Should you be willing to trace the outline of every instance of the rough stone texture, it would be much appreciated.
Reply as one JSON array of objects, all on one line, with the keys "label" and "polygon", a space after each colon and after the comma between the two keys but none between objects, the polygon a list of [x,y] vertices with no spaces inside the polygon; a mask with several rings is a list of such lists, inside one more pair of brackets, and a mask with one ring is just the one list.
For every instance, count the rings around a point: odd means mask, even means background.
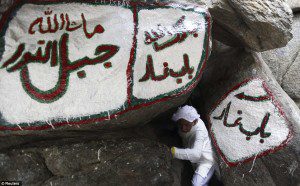
[{"label": "rough stone texture", "polygon": [[[51,182],[54,185],[82,185],[86,184],[90,185],[107,184],[112,185],[116,184],[117,185],[124,183],[128,185],[147,183],[156,184],[167,184],[169,185],[174,181],[170,169],[170,154],[166,154],[168,151],[166,147],[162,147],[155,143],[155,142],[143,139],[120,139],[116,140],[94,141],[86,143],[80,143],[59,147],[56,146],[51,148],[43,149],[43,152],[47,166],[55,176],[46,182],[46,184]],[[77,159],[80,161],[73,161]]]},{"label": "rough stone texture", "polygon": [[26,184],[30,184],[34,185],[36,184],[40,184],[51,177],[52,173],[48,170],[45,164],[43,157],[38,153],[34,151],[27,150],[23,151],[23,150],[19,151],[13,150],[8,153],[1,153],[0,156],[0,180],[13,180],[17,181],[20,180],[24,180]]},{"label": "rough stone texture", "polygon": [[293,12],[297,12],[300,11],[300,1],[298,0],[287,0],[287,2],[291,8],[292,8]]},{"label": "rough stone texture", "polygon": [[[178,178],[172,168],[175,168],[170,164],[174,161],[172,158],[168,147],[148,138],[143,137],[138,133],[133,130],[123,130],[123,131],[103,133],[96,136],[95,133],[86,134],[86,137],[76,138],[68,138],[52,140],[45,140],[32,142],[17,148],[2,149],[0,156],[0,180],[21,180],[26,185],[139,185],[147,183],[151,185],[179,185],[174,181],[180,182],[180,173]],[[183,167],[181,162],[177,162],[177,167]]]},{"label": "rough stone texture", "polygon": [[[300,136],[300,110],[287,94],[282,90],[280,86],[272,75],[268,67],[257,53],[247,52],[241,49],[237,49],[229,48],[227,51],[224,49],[217,52],[213,52],[198,88],[194,93],[192,97],[192,101],[199,110],[202,116],[206,115],[209,118],[208,114],[218,100],[235,85],[247,78],[255,77],[259,77],[265,80],[275,97],[280,103],[294,131],[294,136],[287,146],[276,152],[247,163],[240,164],[235,167],[228,167],[220,157],[219,162],[222,179],[225,185],[298,185],[300,182],[300,171],[299,164],[300,150],[299,146]],[[241,106],[241,110],[243,110],[243,106]]]},{"label": "rough stone texture", "polygon": [[293,17],[291,8],[289,6],[292,2],[288,2],[289,4],[282,0],[245,0],[243,1],[237,0],[175,0],[178,2],[185,3],[183,2],[195,3],[209,7],[209,10],[213,19],[213,27],[212,32],[213,38],[227,45],[237,47],[242,47],[244,46],[255,51],[265,51],[285,46],[292,37],[291,31],[292,17]]},{"label": "rough stone texture", "polygon": [[282,86],[283,88],[293,99],[298,100],[300,99],[300,89],[299,85],[300,81],[300,76],[299,72],[300,68],[300,56],[298,51],[298,54],[294,61],[289,68],[286,73],[283,79]]},{"label": "rough stone texture", "polygon": [[264,59],[272,71],[276,79],[282,87],[288,94],[292,99],[299,103],[300,97],[300,76],[299,72],[300,66],[300,53],[299,55],[300,49],[300,14],[295,14],[292,28],[293,38],[287,45],[286,47],[264,52],[262,54],[263,59]]},{"label": "rough stone texture", "polygon": [[0,13],[2,13],[6,11],[9,7],[10,6],[13,4],[14,0],[2,0],[0,3]]},{"label": "rough stone texture", "polygon": [[[255,51],[263,51],[285,46],[292,37],[292,34],[290,33],[292,21],[292,12],[289,6],[283,0],[273,0],[275,1],[267,0],[246,0],[242,1],[234,0],[218,0],[213,2],[209,10],[212,15],[214,21],[219,25],[220,29],[223,28],[235,36],[247,47]],[[228,39],[224,40],[223,35],[219,34],[214,36],[216,39],[232,46],[236,46]]]}]

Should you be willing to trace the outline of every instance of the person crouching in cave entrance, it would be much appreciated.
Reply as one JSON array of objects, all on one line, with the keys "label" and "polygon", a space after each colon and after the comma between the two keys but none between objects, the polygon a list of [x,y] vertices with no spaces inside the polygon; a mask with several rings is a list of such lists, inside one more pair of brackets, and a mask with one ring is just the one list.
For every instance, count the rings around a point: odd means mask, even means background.
[{"label": "person crouching in cave entrance", "polygon": [[171,150],[173,157],[183,160],[189,160],[192,164],[195,170],[192,182],[193,186],[207,185],[214,172],[215,168],[214,154],[208,132],[203,121],[201,120],[199,115],[194,107],[187,105],[179,108],[173,116],[172,119],[174,121],[178,124],[179,128],[179,134],[181,137],[185,148],[181,149],[182,148],[172,147]]}]

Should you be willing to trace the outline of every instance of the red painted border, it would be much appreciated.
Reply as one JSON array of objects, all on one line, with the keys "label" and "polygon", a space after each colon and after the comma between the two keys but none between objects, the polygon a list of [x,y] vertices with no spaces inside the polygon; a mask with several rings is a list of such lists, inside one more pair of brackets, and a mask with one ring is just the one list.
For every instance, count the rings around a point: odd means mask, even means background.
[{"label": "red painted border", "polygon": [[131,105],[132,89],[131,84],[133,83],[133,79],[131,76],[133,70],[133,66],[135,59],[135,55],[137,44],[138,22],[137,7],[135,6],[133,6],[133,12],[134,30],[134,34],[132,46],[130,53],[130,60],[129,60],[126,72],[127,78],[127,102],[129,106]]},{"label": "red painted border", "polygon": [[[218,153],[226,164],[231,167],[254,160],[254,159],[262,157],[275,152],[281,149],[286,146],[288,142],[292,139],[293,135],[293,129],[290,122],[287,118],[281,106],[274,96],[264,80],[256,77],[254,78],[250,78],[243,81],[235,86],[231,89],[224,95],[220,98],[220,100],[215,103],[213,107],[209,113],[207,117],[207,119],[209,123],[209,130],[214,146],[215,146]],[[260,153],[255,156],[250,157],[244,160],[236,162],[232,162],[228,160],[222,151],[219,147],[217,142],[211,129],[212,125],[212,123],[210,119],[210,117],[212,113],[222,101],[224,101],[229,94],[234,91],[251,81],[256,79],[261,80],[263,85],[263,87],[272,100],[272,102],[279,111],[280,113],[285,119],[288,124],[289,132],[287,138],[278,146],[273,149],[271,149],[264,151]]]},{"label": "red painted border", "polygon": [[[129,111],[140,109],[142,107],[146,107],[157,103],[166,101],[174,97],[178,97],[191,91],[198,83],[201,77],[206,66],[207,61],[210,53],[209,48],[211,33],[211,17],[208,11],[206,11],[207,31],[206,54],[202,66],[198,75],[196,78],[195,82],[188,87],[184,90],[176,94],[169,96],[150,102],[134,106],[130,106],[125,110],[116,113],[109,116],[102,117],[70,122],[66,121],[54,123],[52,123],[52,126],[48,125],[21,127],[23,128],[16,127],[0,126],[0,130],[4,131],[7,130],[11,131],[30,130],[28,131],[37,130],[43,130],[48,129],[54,127],[58,127],[66,125],[78,125],[95,123],[100,122],[104,120],[116,118],[119,115],[121,115]],[[3,15],[1,21],[0,19],[1,32],[4,24],[11,14],[14,9],[20,4],[22,0],[17,0]],[[155,3],[133,2],[128,3],[133,9],[135,13],[138,5],[144,6],[148,6],[152,5],[157,6],[166,6],[174,4],[172,3]],[[127,69],[127,91],[128,95],[127,96],[129,105],[131,102],[130,98],[131,92],[130,84],[133,77],[129,77],[131,73],[132,69]],[[51,2],[63,2],[58,0],[30,0],[26,3]],[[134,46],[137,33],[137,20],[138,19],[134,18],[135,23],[134,24],[134,40],[132,46]],[[133,49],[131,49],[129,63],[133,63],[133,59],[134,59],[133,55],[134,53]],[[115,0],[105,0],[105,2],[120,2]],[[95,2],[95,0],[87,0],[84,2]],[[186,7],[183,3],[181,7]],[[195,6],[192,8],[196,8],[199,6]],[[104,2],[100,0],[99,3]],[[133,15],[136,17],[138,15]]]}]

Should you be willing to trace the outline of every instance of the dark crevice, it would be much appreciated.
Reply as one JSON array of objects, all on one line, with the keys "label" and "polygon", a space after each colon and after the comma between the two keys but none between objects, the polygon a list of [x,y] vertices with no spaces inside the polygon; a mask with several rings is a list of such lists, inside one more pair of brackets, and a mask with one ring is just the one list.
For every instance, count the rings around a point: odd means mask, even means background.
[{"label": "dark crevice", "polygon": [[42,156],[44,155],[39,152],[37,152],[38,155],[42,160],[44,166],[50,174],[52,178],[53,177],[56,176],[55,173],[50,170],[46,163],[46,160],[44,156]]},{"label": "dark crevice", "polygon": [[291,62],[286,69],[283,75],[282,76],[282,80],[280,86],[282,87],[284,83],[283,83],[286,76],[289,71],[293,65],[296,61],[296,59],[299,55],[300,51],[299,49],[295,54],[296,55],[292,56]]}]

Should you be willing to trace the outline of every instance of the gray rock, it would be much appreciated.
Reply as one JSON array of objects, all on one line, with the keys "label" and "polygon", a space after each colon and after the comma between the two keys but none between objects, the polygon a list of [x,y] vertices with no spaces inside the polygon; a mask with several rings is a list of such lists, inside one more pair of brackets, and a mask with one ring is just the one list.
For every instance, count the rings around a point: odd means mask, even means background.
[{"label": "gray rock", "polygon": [[46,184],[52,182],[53,185],[68,185],[72,184],[79,185],[116,185],[114,184],[136,185],[144,183],[159,184],[165,184],[170,185],[173,181],[172,174],[170,171],[170,156],[168,153],[168,148],[161,146],[153,141],[139,138],[140,139],[121,139],[113,140],[93,141],[86,143],[78,143],[66,146],[49,148],[43,150],[46,163],[49,168],[55,175],[55,176],[46,182]]},{"label": "gray rock", "polygon": [[0,3],[0,13],[3,13],[4,12],[13,4],[14,0],[2,0]]},{"label": "gray rock", "polygon": [[298,50],[297,56],[294,60],[294,62],[290,65],[283,78],[282,86],[285,91],[294,99],[300,99],[300,85],[299,87],[300,80],[300,76],[299,72],[300,68],[300,57],[299,52]]},{"label": "gray rock", "polygon": [[295,102],[298,106],[300,109],[300,99],[294,99]]},{"label": "gray rock", "polygon": [[[228,31],[239,39],[246,47],[256,51],[264,51],[285,46],[292,37],[291,31],[292,17],[292,12],[289,6],[284,1],[278,0],[271,1],[269,0],[247,0],[243,1],[231,0],[218,0],[213,2],[209,10],[215,22],[222,28]],[[228,44],[231,43],[230,39],[225,42],[220,39],[223,35],[215,35],[216,39]]]},{"label": "gray rock", "polygon": [[300,54],[299,56],[300,48],[300,15],[296,14],[293,19],[293,23],[292,27],[293,39],[288,43],[286,47],[264,52],[262,54],[263,59],[264,59],[272,71],[277,80],[282,87],[288,94],[292,99],[296,100],[300,100],[300,86],[299,88],[300,80],[300,74],[298,73],[300,68]]},{"label": "gray rock", "polygon": [[34,151],[28,150],[21,150],[17,151],[13,150],[7,153],[0,154],[0,180],[21,181],[25,184],[32,185],[37,185],[42,183],[51,177],[52,177],[52,173],[48,170],[43,159],[40,154]]},{"label": "gray rock", "polygon": [[298,0],[287,0],[287,2],[291,8],[292,8],[293,12],[297,12],[300,11],[300,1]]},{"label": "gray rock", "polygon": [[105,136],[105,134],[89,140],[83,138],[79,139],[73,138],[42,141],[28,144],[12,150],[5,150],[0,156],[0,180],[20,180],[26,185],[123,185],[139,185],[147,183],[153,185],[176,185],[173,170],[171,165],[172,159],[169,148],[157,142],[140,136],[132,130],[128,130],[124,136],[120,135],[118,131]]}]

